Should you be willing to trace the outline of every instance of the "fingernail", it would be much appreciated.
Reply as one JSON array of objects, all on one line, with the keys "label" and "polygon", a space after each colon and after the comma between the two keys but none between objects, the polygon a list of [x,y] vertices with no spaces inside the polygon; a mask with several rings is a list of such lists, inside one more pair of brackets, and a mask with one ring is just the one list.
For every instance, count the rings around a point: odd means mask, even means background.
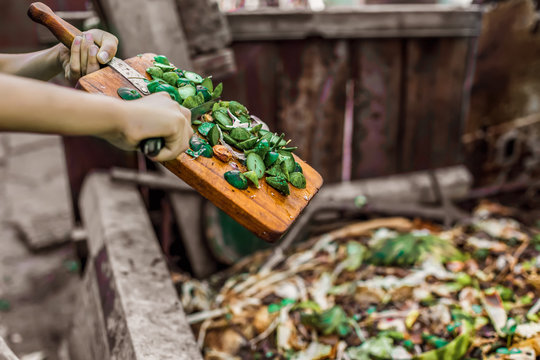
[{"label": "fingernail", "polygon": [[93,42],[93,38],[92,34],[88,33],[85,34],[85,39],[89,42]]},{"label": "fingernail", "polygon": [[82,39],[80,36],[76,36],[74,39],[73,44],[75,45],[79,45],[81,43]]},{"label": "fingernail", "polygon": [[97,46],[93,45],[92,45],[89,50],[89,55],[92,56],[96,56],[98,52],[98,50],[99,50]]},{"label": "fingernail", "polygon": [[101,51],[98,56],[101,61],[103,62],[107,62],[109,59],[109,54],[105,51]]}]

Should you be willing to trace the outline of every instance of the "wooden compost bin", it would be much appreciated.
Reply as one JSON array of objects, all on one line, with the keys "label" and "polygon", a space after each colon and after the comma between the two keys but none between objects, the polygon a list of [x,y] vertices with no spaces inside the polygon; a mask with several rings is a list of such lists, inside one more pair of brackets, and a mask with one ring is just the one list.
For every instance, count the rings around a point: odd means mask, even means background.
[{"label": "wooden compost bin", "polygon": [[438,5],[370,5],[362,7],[328,10],[318,13],[303,11],[284,12],[275,10],[229,13],[228,18],[238,70],[236,75],[225,80],[226,96],[246,104],[250,111],[266,121],[272,129],[285,132],[299,148],[297,153],[321,173],[327,183],[453,165],[462,162],[460,138],[463,132],[474,66],[476,42],[481,26],[481,10],[476,7],[463,8]]}]

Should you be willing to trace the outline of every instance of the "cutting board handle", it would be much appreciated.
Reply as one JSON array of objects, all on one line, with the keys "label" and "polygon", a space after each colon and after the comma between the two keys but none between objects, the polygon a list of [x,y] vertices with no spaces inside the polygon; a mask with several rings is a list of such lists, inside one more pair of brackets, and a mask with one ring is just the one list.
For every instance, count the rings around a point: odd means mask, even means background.
[{"label": "cutting board handle", "polygon": [[78,29],[61,18],[57,15],[46,5],[40,2],[34,2],[29,7],[27,14],[33,21],[43,25],[48,28],[55,37],[67,47],[70,48],[75,36],[82,36],[82,32]]}]

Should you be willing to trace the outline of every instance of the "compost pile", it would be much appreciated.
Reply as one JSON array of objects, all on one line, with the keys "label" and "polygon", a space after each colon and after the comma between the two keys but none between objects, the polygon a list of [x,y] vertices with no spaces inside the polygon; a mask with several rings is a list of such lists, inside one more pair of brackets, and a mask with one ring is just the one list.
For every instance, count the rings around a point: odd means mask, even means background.
[{"label": "compost pile", "polygon": [[[297,148],[288,146],[290,141],[284,140],[285,134],[271,133],[265,123],[256,117],[251,115],[246,107],[237,101],[218,101],[223,91],[222,82],[215,87],[210,76],[205,78],[194,72],[177,68],[163,55],[154,56],[153,66],[146,69],[152,80],[147,80],[147,87],[150,93],[165,92],[182,106],[192,109],[210,104],[201,117],[191,122],[196,134],[190,139],[190,148],[185,152],[194,158],[201,156],[210,158],[215,157],[226,164],[234,158],[248,169],[241,172],[239,166],[223,174],[229,184],[241,190],[247,189],[249,184],[259,189],[259,180],[265,178],[266,183],[283,195],[290,195],[289,183],[296,188],[303,189],[307,186],[301,165],[296,162],[293,153]],[[118,89],[118,95],[125,100],[132,100],[142,97],[136,90],[122,87]]]},{"label": "compost pile", "polygon": [[508,208],[486,202],[478,206],[469,222],[444,230],[437,225],[419,220],[412,221],[402,218],[378,219],[354,224],[309,240],[284,254],[259,252],[238,264],[225,276],[218,276],[208,281],[198,281],[181,274],[173,274],[188,319],[206,359],[424,359],[535,359],[540,353],[540,274],[540,228],[526,227],[510,217]]}]

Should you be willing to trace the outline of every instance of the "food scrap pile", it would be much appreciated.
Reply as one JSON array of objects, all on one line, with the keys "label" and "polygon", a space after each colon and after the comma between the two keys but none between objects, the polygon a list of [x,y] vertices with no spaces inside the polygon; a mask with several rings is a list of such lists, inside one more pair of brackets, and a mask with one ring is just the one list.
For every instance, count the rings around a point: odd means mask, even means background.
[{"label": "food scrap pile", "polygon": [[[146,84],[150,93],[167,92],[173,100],[190,109],[196,108],[209,102],[213,102],[204,115],[192,122],[196,134],[190,139],[190,148],[185,152],[194,158],[201,156],[210,158],[214,156],[224,162],[229,162],[233,157],[247,167],[247,171],[234,170],[228,171],[223,176],[233,186],[242,190],[247,190],[249,183],[259,189],[259,180],[264,177],[268,185],[274,188],[284,195],[290,195],[289,183],[295,187],[302,189],[306,187],[306,181],[301,167],[295,160],[293,153],[297,147],[288,147],[289,142],[284,139],[284,134],[271,133],[265,124],[255,116],[250,115],[246,107],[237,101],[218,101],[224,88],[221,83],[214,88],[211,77],[203,78],[198,74],[175,67],[164,55],[154,56],[154,65],[145,71],[154,79]],[[119,88],[118,95],[127,101],[141,97],[136,90],[128,88]]]},{"label": "food scrap pile", "polygon": [[238,264],[226,276],[218,276],[208,281],[198,281],[181,274],[173,274],[187,317],[206,359],[354,359],[358,360],[381,359],[510,359],[533,360],[540,355],[540,228],[526,227],[510,217],[507,208],[491,203],[482,203],[475,211],[470,221],[445,231],[436,224],[399,218],[378,219],[357,223],[312,239],[285,254],[266,252],[257,253]]}]

